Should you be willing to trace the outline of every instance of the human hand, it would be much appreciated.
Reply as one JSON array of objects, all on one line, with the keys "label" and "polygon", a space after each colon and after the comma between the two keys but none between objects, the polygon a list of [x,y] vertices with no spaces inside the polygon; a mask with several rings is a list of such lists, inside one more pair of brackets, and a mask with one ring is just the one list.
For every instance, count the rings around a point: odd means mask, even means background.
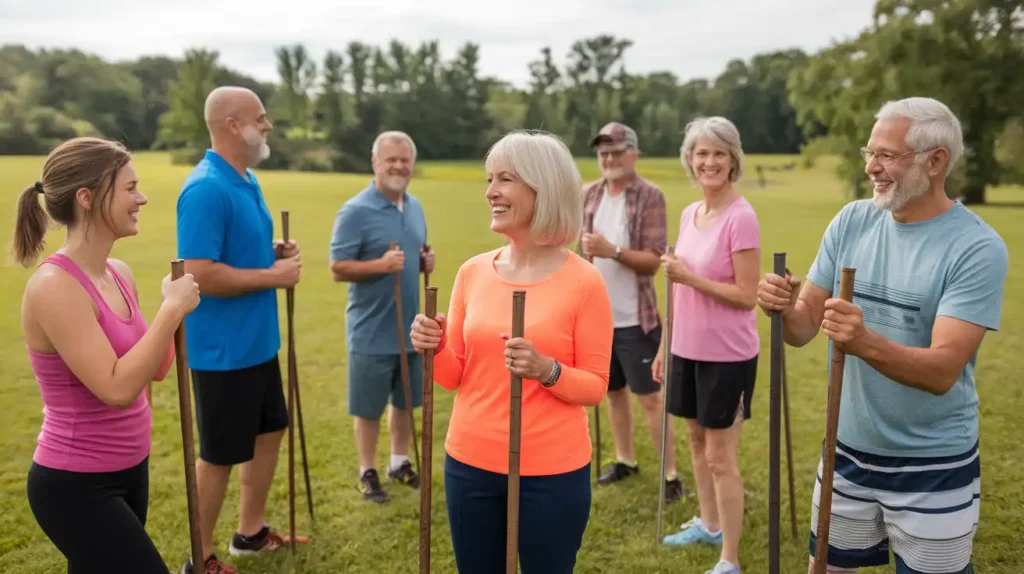
[{"label": "human hand", "polygon": [[433,320],[422,314],[417,314],[412,324],[410,335],[413,348],[417,353],[422,354],[429,350],[433,350],[438,351],[444,348],[446,328],[446,316],[442,313],[438,313]]},{"label": "human hand", "polygon": [[161,292],[164,305],[168,305],[176,314],[182,317],[192,312],[198,305],[200,301],[198,284],[194,280],[193,274],[186,273],[177,279],[172,281],[170,273],[162,279]]},{"label": "human hand", "polygon": [[677,258],[674,253],[667,253],[661,256],[662,268],[664,272],[674,283],[684,284],[689,284],[694,276],[693,272],[686,266],[686,264]]},{"label": "human hand", "polygon": [[663,383],[664,373],[664,361],[663,350],[660,348],[652,362],[652,377],[654,381],[660,384]]},{"label": "human hand", "polygon": [[822,328],[827,337],[835,342],[837,349],[849,354],[857,356],[867,334],[867,330],[863,323],[863,313],[859,307],[849,302],[836,298],[830,298],[825,301],[824,306],[825,311],[822,323]]},{"label": "human hand", "polygon": [[301,255],[294,255],[296,256],[276,260],[271,269],[274,279],[275,286],[279,288],[292,288],[299,282],[301,266]]},{"label": "human hand", "polygon": [[435,264],[435,255],[432,249],[425,245],[422,251],[421,249],[421,265],[423,272],[428,273],[433,272]]},{"label": "human hand", "polygon": [[295,240],[291,239],[286,243],[281,240],[274,241],[274,252],[277,259],[289,258],[298,255],[300,251]]},{"label": "human hand", "polygon": [[758,296],[757,301],[758,305],[766,315],[770,315],[772,311],[781,311],[784,317],[792,311],[799,295],[800,279],[792,276],[787,272],[786,277],[781,277],[773,273],[767,273],[758,285]]},{"label": "human hand", "polygon": [[583,254],[588,257],[612,258],[615,254],[615,246],[599,233],[584,233],[581,239]]},{"label": "human hand", "polygon": [[512,373],[526,379],[542,381],[547,380],[551,375],[554,368],[554,363],[552,359],[538,352],[531,341],[521,338],[512,338],[507,334],[502,333],[502,338],[506,340],[505,359],[506,368]]},{"label": "human hand", "polygon": [[378,261],[380,262],[383,273],[396,273],[401,271],[404,267],[404,252],[399,249],[389,249]]}]

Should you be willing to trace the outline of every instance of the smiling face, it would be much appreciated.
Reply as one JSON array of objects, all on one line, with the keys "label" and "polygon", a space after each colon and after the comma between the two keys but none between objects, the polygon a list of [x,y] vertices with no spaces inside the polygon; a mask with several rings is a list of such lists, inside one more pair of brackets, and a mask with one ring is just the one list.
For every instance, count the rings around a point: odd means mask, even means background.
[{"label": "smiling face", "polygon": [[269,133],[273,128],[267,117],[267,113],[262,103],[257,97],[243,93],[239,95],[239,101],[233,116],[227,119],[226,124],[231,133],[239,140],[249,164],[253,166],[266,159],[270,156],[270,149],[267,139]]},{"label": "smiling face", "polygon": [[114,239],[136,235],[139,231],[138,224],[141,207],[149,201],[139,188],[137,175],[130,161],[116,173],[113,185],[104,194],[97,194],[92,190],[81,188],[76,195],[82,212],[88,210],[92,219],[88,224],[107,229]]},{"label": "smiling face", "polygon": [[376,184],[381,190],[395,196],[402,194],[406,189],[411,178],[414,166],[413,150],[407,142],[397,139],[384,139],[379,145],[377,153],[372,158],[372,162]]},{"label": "smiling face", "polygon": [[524,182],[508,169],[499,167],[487,173],[488,186],[485,195],[491,210],[491,230],[509,236],[513,236],[528,233],[533,221],[536,193]]},{"label": "smiling face", "polygon": [[727,149],[717,145],[708,138],[699,138],[695,144],[688,161],[692,167],[696,180],[706,189],[718,189],[730,184],[730,173],[733,166],[733,161],[732,157]]},{"label": "smiling face", "polygon": [[906,155],[915,151],[906,144],[906,138],[910,125],[908,120],[900,118],[879,120],[875,125],[866,147],[870,151],[865,167],[865,172],[873,182],[873,200],[876,206],[891,212],[900,212],[912,201],[928,192],[931,184],[926,166],[915,162],[916,155]]}]

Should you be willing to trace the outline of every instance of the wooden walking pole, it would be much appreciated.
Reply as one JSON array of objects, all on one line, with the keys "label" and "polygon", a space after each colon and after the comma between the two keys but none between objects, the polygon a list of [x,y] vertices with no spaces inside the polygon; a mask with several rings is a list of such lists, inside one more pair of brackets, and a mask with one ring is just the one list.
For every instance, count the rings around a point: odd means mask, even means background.
[{"label": "wooden walking pole", "polygon": [[663,361],[661,443],[659,485],[659,495],[657,515],[656,544],[661,544],[663,537],[663,519],[665,495],[665,482],[668,442],[668,427],[670,423],[668,409],[669,391],[672,373],[672,355],[671,350],[673,315],[673,282],[666,272],[666,311],[663,329]]},{"label": "wooden walking pole", "polygon": [[[294,439],[292,428],[297,417],[307,503],[308,510],[311,522],[315,524],[310,477],[309,472],[298,376],[296,348],[294,338],[294,311],[295,291],[292,286],[286,290],[288,347],[287,351],[288,369],[287,373],[289,392],[289,461],[290,523],[291,547],[293,551],[295,547],[294,512]],[[286,210],[281,210],[283,239],[286,244],[290,239],[290,213]],[[294,398],[294,414],[291,406]]]},{"label": "wooden walking pole", "polygon": [[[768,547],[769,557],[768,570],[769,574],[779,574],[779,540],[780,514],[779,510],[780,482],[781,387],[782,383],[783,323],[782,313],[774,310],[771,314],[770,364],[769,465],[769,525]],[[784,278],[786,274],[786,253],[775,252],[773,273]]]},{"label": "wooden walking pole", "polygon": [[782,352],[782,372],[781,385],[782,399],[784,418],[784,433],[786,445],[786,454],[788,477],[788,487],[790,514],[791,530],[791,534],[794,539],[798,537],[797,528],[797,520],[795,495],[794,474],[792,455],[791,432],[788,395],[788,370],[786,364],[786,356],[785,345],[783,345]]},{"label": "wooden walking pole", "polygon": [[[426,271],[424,266],[423,272],[424,274],[424,287],[430,287],[430,272]],[[431,250],[429,244],[425,243],[423,247],[424,252]],[[423,253],[421,253],[421,267],[424,261]]]},{"label": "wooden walking pole", "polygon": [[[420,480],[420,523],[419,554],[420,574],[430,574],[432,482],[433,394],[432,390],[434,378],[434,350],[426,350],[424,354],[423,371],[422,442],[421,461],[420,466],[422,473]],[[425,316],[431,319],[436,319],[437,287],[425,286]]]},{"label": "wooden walking pole", "polygon": [[[189,373],[187,362],[187,352],[185,326],[183,319],[175,331],[174,339],[179,405],[180,422],[182,438],[185,480],[190,533],[192,566],[197,570],[203,568],[204,561],[200,525],[200,517],[198,501],[198,491],[195,464],[192,406]],[[184,260],[176,259],[171,261],[171,279],[176,280],[184,276]]]},{"label": "wooden walking pole", "polygon": [[[406,406],[412,434],[412,444],[414,451],[414,457],[417,473],[420,474],[420,460],[414,413],[412,402],[408,361],[406,346],[405,342],[406,330],[403,319],[403,314],[401,302],[401,271],[393,273],[394,283],[394,290],[400,369]],[[390,242],[390,250],[400,250],[400,245],[396,242]],[[422,387],[426,388],[427,384],[425,380]],[[423,479],[421,475],[421,484]]]},{"label": "wooden walking pole", "polygon": [[[290,549],[294,555],[296,542],[295,517],[294,451],[294,428],[295,410],[294,391],[295,387],[294,368],[294,334],[293,317],[294,289],[290,287],[286,289],[287,305],[287,326],[288,348],[287,354],[288,361],[287,380],[288,396],[287,400],[288,420],[287,434],[288,444],[288,478],[289,500],[289,521]],[[289,211],[282,211],[282,229],[284,241],[288,242],[289,218]]]},{"label": "wooden walking pole", "polygon": [[[518,562],[520,472],[520,449],[522,406],[522,378],[512,372],[510,390],[510,417],[507,524],[506,574],[516,574]],[[516,289],[513,293],[512,322],[512,338],[524,337],[525,305],[526,291]]]},{"label": "wooden walking pole", "polygon": [[[595,451],[595,459],[594,478],[596,483],[600,476],[602,459],[601,450],[600,410],[600,403],[599,403],[593,407],[594,417],[595,441],[594,439]],[[586,260],[591,263],[593,262],[593,256],[586,256]]]},{"label": "wooden walking pole", "polygon": [[[833,343],[828,385],[828,397],[825,439],[823,445],[821,485],[817,521],[815,561],[815,574],[825,574],[827,566],[829,529],[833,490],[833,483],[835,463],[835,453],[845,361],[845,353],[837,348]],[[855,274],[856,269],[843,267],[841,273],[839,299],[852,303]]]}]

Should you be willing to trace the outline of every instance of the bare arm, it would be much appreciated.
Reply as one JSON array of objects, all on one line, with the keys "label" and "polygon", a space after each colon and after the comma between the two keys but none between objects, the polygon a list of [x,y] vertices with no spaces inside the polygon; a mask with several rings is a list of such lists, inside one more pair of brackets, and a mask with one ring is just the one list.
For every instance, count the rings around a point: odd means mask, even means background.
[{"label": "bare arm", "polygon": [[54,273],[34,276],[26,291],[25,308],[69,368],[93,394],[106,404],[121,409],[129,408],[152,380],[173,341],[174,332],[184,315],[184,310],[177,304],[165,300],[147,331],[128,353],[119,359],[98,322],[91,299],[72,278]]},{"label": "bare arm", "polygon": [[787,311],[782,312],[784,319],[783,323],[784,341],[788,344],[795,347],[801,347],[812,341],[818,333],[822,323],[825,310],[825,302],[833,292],[808,281],[800,289],[798,298],[794,305]]},{"label": "bare arm", "polygon": [[946,394],[955,384],[967,363],[980,346],[986,331],[985,327],[950,317],[941,316],[936,318],[933,328],[931,346],[926,348],[910,347],[896,343],[869,329],[865,329],[862,340],[847,352],[863,359],[882,375],[900,384],[938,395]]},{"label": "bare arm", "polygon": [[660,253],[644,250],[622,249],[619,262],[639,274],[650,275],[656,274],[660,267],[661,262]]},{"label": "bare arm", "polygon": [[226,264],[206,259],[185,259],[185,272],[193,274],[195,281],[199,284],[203,294],[222,297],[231,297],[254,291],[276,288],[277,284],[274,275],[273,268],[267,269],[239,269]]},{"label": "bare arm", "polygon": [[334,281],[359,283],[387,273],[380,259],[364,261],[360,260],[352,260],[330,261],[330,270]]}]

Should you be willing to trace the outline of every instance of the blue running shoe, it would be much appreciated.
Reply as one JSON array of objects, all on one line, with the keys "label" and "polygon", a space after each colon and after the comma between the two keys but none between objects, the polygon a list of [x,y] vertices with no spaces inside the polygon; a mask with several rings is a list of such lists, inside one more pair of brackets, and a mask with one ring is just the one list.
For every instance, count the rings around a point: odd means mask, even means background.
[{"label": "blue running shoe", "polygon": [[704,574],[741,574],[740,567],[732,564],[725,560],[720,560],[713,570],[707,570]]},{"label": "blue running shoe", "polygon": [[721,531],[713,535],[709,532],[700,518],[695,516],[690,522],[682,524],[679,532],[669,535],[664,538],[664,544],[671,546],[685,546],[697,543],[702,543],[714,545],[722,545],[722,535]]}]

